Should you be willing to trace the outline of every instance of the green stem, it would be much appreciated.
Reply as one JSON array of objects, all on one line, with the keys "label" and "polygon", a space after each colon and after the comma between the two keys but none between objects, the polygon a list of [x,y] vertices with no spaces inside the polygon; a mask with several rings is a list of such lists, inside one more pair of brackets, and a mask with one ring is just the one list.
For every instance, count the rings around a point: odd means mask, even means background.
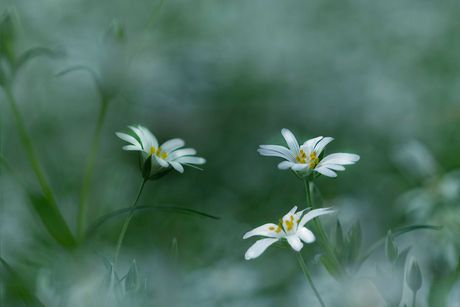
[{"label": "green stem", "polygon": [[125,233],[129,223],[134,211],[142,191],[147,180],[144,180],[139,190],[138,194],[129,214],[127,218],[124,223],[122,230],[119,237],[115,253],[114,259],[112,265],[114,269],[118,255],[123,239]]},{"label": "green stem", "polygon": [[310,284],[310,285],[316,296],[322,307],[326,307],[321,297],[313,283],[312,279],[311,278],[308,273],[305,263],[302,256],[301,256],[300,252],[297,252],[296,254],[298,260],[307,279]]},{"label": "green stem", "polygon": [[84,238],[84,228],[88,202],[87,202],[90,189],[90,185],[98,150],[103,125],[107,111],[108,102],[103,98],[95,135],[92,143],[90,155],[89,159],[87,163],[86,170],[80,197],[79,206],[77,230],[77,241],[80,245]]},{"label": "green stem", "polygon": [[[337,259],[335,254],[330,247],[328,241],[325,236],[321,225],[317,218],[312,219],[317,230],[323,243],[327,253],[329,253],[332,257],[336,265],[340,270],[341,275],[343,276],[345,281],[349,280],[348,279],[341,266]],[[316,208],[315,208],[311,199],[311,195],[309,181],[305,180],[304,182],[305,182],[306,193],[308,205],[314,209],[318,209]]]},{"label": "green stem", "polygon": [[416,303],[416,291],[413,291],[413,296],[412,307],[413,307],[417,306],[415,305]]},{"label": "green stem", "polygon": [[17,107],[12,93],[9,88],[5,87],[5,91],[6,93],[15,117],[18,123],[19,128],[19,132],[24,146],[31,162],[33,168],[39,182],[50,204],[55,211],[59,212],[55,201],[54,196],[48,183],[45,176],[34,149],[32,145],[31,139],[28,134],[26,130],[24,122],[21,116]]}]

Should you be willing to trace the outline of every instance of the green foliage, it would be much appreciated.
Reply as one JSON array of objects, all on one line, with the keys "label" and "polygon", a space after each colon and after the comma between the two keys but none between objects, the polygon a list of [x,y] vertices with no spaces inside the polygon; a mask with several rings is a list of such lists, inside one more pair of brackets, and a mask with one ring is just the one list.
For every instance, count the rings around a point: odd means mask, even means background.
[{"label": "green foliage", "polygon": [[396,243],[392,235],[391,230],[389,230],[386,238],[385,245],[385,254],[386,258],[391,264],[394,263],[398,256],[398,248]]}]

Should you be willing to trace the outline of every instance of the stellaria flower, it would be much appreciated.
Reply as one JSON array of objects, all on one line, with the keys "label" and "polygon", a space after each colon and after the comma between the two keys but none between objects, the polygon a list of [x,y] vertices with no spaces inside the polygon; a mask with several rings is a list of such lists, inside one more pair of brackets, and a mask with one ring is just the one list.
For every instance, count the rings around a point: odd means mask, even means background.
[{"label": "stellaria flower", "polygon": [[[185,143],[182,139],[177,138],[167,141],[160,146],[155,136],[146,128],[139,125],[138,127],[128,126],[138,136],[139,140],[127,134],[118,132],[115,134],[120,138],[132,144],[123,147],[124,150],[133,151],[141,151],[142,167],[144,178],[149,179],[158,179],[157,175],[173,168],[182,174],[184,170],[182,165],[199,164],[204,164],[206,160],[200,157],[195,157],[196,149],[190,148],[178,149],[185,145]],[[144,175],[144,170],[147,168],[143,166],[150,166],[150,171]],[[145,165],[147,161],[151,161],[151,165]]]},{"label": "stellaria flower", "polygon": [[300,147],[293,133],[287,129],[282,129],[281,132],[287,143],[289,148],[277,145],[260,145],[258,151],[261,155],[268,156],[275,156],[283,158],[287,160],[282,162],[278,165],[279,169],[290,169],[303,179],[315,172],[322,174],[329,177],[337,177],[336,171],[341,171],[345,170],[344,165],[354,164],[360,159],[359,155],[346,153],[337,153],[329,155],[325,157],[321,155],[324,149],[333,139],[332,137],[319,137],[308,140]]},{"label": "stellaria flower", "polygon": [[278,241],[286,240],[295,251],[300,251],[303,246],[301,240],[306,243],[310,243],[314,242],[316,238],[312,232],[304,226],[309,221],[318,216],[336,212],[330,208],[325,208],[315,209],[302,216],[303,212],[308,209],[300,211],[296,213],[297,207],[296,205],[280,220],[278,225],[271,223],[265,224],[246,233],[243,237],[243,240],[253,236],[261,236],[266,237],[255,242],[248,250],[245,255],[245,259],[248,260],[259,257],[268,247]]}]

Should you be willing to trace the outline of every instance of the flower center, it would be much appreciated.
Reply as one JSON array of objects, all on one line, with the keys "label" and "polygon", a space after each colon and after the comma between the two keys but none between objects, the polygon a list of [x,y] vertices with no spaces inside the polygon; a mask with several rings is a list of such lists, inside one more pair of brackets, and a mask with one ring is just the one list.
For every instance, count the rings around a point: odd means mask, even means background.
[{"label": "flower center", "polygon": [[[316,155],[316,151],[313,151],[310,155],[310,161],[308,162],[310,166],[311,169],[315,168],[315,166],[319,163],[319,159]],[[296,161],[301,163],[302,164],[306,164],[307,162],[307,156],[303,150],[304,149],[300,149],[300,157],[298,154],[296,157]]]},{"label": "flower center", "polygon": [[148,153],[150,155],[154,154],[159,157],[163,159],[167,158],[168,154],[164,151],[162,154],[162,149],[160,146],[157,150],[153,145]]}]

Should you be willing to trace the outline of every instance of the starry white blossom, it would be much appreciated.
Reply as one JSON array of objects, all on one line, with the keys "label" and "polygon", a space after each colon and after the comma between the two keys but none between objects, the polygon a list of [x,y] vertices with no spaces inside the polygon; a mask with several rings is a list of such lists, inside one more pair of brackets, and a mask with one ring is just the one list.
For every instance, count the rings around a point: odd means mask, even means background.
[{"label": "starry white blossom", "polygon": [[285,239],[295,251],[299,251],[302,249],[303,245],[302,241],[306,243],[310,243],[314,242],[316,238],[312,232],[304,226],[308,222],[314,218],[326,214],[334,213],[336,211],[331,208],[326,208],[314,209],[303,215],[304,211],[308,209],[296,212],[298,206],[295,206],[280,220],[278,225],[271,223],[265,224],[246,233],[243,237],[243,240],[253,236],[261,236],[266,237],[259,240],[249,248],[245,255],[245,259],[248,260],[259,257],[268,247],[278,241],[284,240]]},{"label": "starry white blossom", "polygon": [[290,169],[303,179],[315,172],[330,177],[337,177],[336,171],[342,171],[346,169],[343,165],[353,164],[360,159],[359,155],[346,153],[336,153],[323,157],[321,155],[326,146],[334,139],[331,137],[317,137],[313,139],[307,140],[304,144],[300,146],[292,132],[287,129],[282,129],[282,134],[286,141],[289,148],[277,145],[260,145],[258,151],[261,155],[268,156],[275,156],[287,159],[278,165],[278,169]]},{"label": "starry white blossom", "polygon": [[184,169],[182,165],[199,164],[204,164],[206,160],[200,157],[195,157],[196,150],[192,148],[187,148],[179,149],[185,145],[185,143],[182,139],[177,138],[167,141],[160,146],[155,136],[146,128],[139,125],[138,127],[128,126],[137,135],[138,139],[124,133],[117,132],[116,135],[120,138],[130,143],[130,144],[123,147],[124,150],[141,152],[142,158],[142,166],[147,160],[151,161],[150,177],[161,172],[171,169],[171,167],[183,174]]}]

